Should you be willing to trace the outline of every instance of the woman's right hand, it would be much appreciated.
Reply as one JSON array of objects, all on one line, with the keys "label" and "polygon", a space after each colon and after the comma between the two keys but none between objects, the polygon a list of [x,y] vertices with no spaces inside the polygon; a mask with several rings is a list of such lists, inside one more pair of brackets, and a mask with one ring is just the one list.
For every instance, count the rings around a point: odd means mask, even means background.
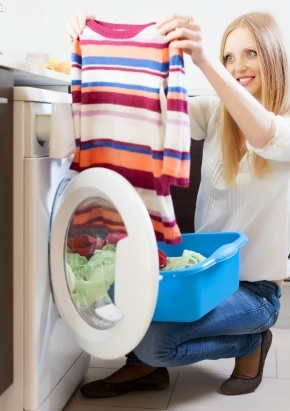
[{"label": "woman's right hand", "polygon": [[95,19],[95,16],[91,14],[90,15],[85,14],[81,14],[73,16],[72,16],[67,26],[68,39],[71,42],[78,38],[82,33],[86,25],[86,21],[90,19]]},{"label": "woman's right hand", "polygon": [[185,15],[174,14],[169,17],[157,23],[157,28],[160,34],[165,36],[165,40],[171,43],[170,46],[181,49],[187,54],[191,56],[193,63],[197,65],[201,64],[206,58],[206,53],[203,41],[203,38],[201,29],[194,17]]}]

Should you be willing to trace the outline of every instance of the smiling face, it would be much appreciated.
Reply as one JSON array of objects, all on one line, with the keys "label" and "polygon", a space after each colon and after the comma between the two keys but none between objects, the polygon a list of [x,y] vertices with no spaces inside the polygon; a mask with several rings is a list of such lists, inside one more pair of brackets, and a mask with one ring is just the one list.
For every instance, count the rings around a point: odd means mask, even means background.
[{"label": "smiling face", "polygon": [[250,92],[253,96],[259,100],[261,97],[261,93],[262,85],[260,64],[256,48],[254,42],[248,29],[246,28],[237,28],[230,32],[225,42],[224,55],[224,64],[227,69],[238,82]]}]

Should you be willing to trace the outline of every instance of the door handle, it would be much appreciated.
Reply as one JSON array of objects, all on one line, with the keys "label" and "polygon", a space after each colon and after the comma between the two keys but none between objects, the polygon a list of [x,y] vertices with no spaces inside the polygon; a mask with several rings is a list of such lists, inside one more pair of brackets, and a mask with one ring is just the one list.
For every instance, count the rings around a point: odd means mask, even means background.
[{"label": "door handle", "polygon": [[7,104],[8,103],[8,99],[6,98],[0,97],[0,104]]}]

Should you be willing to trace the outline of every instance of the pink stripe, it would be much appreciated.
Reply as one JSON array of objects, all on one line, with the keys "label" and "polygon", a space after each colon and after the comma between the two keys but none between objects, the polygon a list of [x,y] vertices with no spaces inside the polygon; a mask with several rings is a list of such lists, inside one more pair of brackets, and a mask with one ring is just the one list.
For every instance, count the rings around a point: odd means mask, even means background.
[{"label": "pink stripe", "polygon": [[84,40],[80,40],[80,44],[83,45],[104,45],[121,46],[131,46],[139,48],[140,47],[146,48],[167,49],[168,47],[168,43],[162,42],[153,42],[147,43],[142,41],[142,42],[125,41],[111,40],[86,40],[82,39]]},{"label": "pink stripe", "polygon": [[[164,123],[160,120],[151,119],[145,116],[141,115],[137,115],[125,113],[123,113],[107,110],[92,110],[88,111],[82,112],[82,117],[91,116],[100,116],[100,115],[117,117],[135,120],[138,120],[147,122],[160,126],[164,125],[162,124]],[[76,112],[77,115],[81,112]]]},{"label": "pink stripe", "polygon": [[167,124],[171,124],[179,126],[183,126],[188,127],[190,125],[189,121],[173,119],[167,119],[166,122]]},{"label": "pink stripe", "polygon": [[[148,122],[154,124],[158,126],[162,126],[163,125],[163,121],[159,120],[151,119],[145,116],[139,115],[132,115],[125,113],[116,112],[108,110],[101,110],[99,111],[95,110],[85,111],[81,112],[81,110],[73,110],[73,116],[77,116],[81,115],[82,117],[99,116],[97,115],[112,116],[121,118],[125,118],[134,120],[138,120]],[[188,127],[189,126],[189,122],[182,120],[167,119],[166,122],[168,124],[172,124],[172,125]]]}]

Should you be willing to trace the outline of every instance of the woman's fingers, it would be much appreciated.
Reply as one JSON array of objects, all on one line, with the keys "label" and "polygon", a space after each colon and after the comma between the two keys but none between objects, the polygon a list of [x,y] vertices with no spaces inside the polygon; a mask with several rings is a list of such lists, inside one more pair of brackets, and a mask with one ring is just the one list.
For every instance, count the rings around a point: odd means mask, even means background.
[{"label": "woman's fingers", "polygon": [[157,23],[156,27],[161,35],[165,36],[164,40],[169,43],[170,43],[170,47],[182,49],[185,53],[190,55],[192,59],[193,63],[198,65],[205,57],[205,51],[203,46],[203,42],[201,29],[199,25],[196,21],[192,16],[184,15],[177,15],[175,14],[170,17],[163,20]]},{"label": "woman's fingers", "polygon": [[156,27],[162,35],[166,34],[178,28],[190,28],[192,24],[193,24],[195,20],[193,17],[185,15],[172,15],[172,16],[161,21],[157,23]]},{"label": "woman's fingers", "polygon": [[81,35],[86,25],[86,21],[90,19],[95,19],[95,16],[91,14],[90,15],[84,14],[79,14],[71,17],[70,21],[67,25],[67,30],[70,41],[72,41],[77,38]]}]

